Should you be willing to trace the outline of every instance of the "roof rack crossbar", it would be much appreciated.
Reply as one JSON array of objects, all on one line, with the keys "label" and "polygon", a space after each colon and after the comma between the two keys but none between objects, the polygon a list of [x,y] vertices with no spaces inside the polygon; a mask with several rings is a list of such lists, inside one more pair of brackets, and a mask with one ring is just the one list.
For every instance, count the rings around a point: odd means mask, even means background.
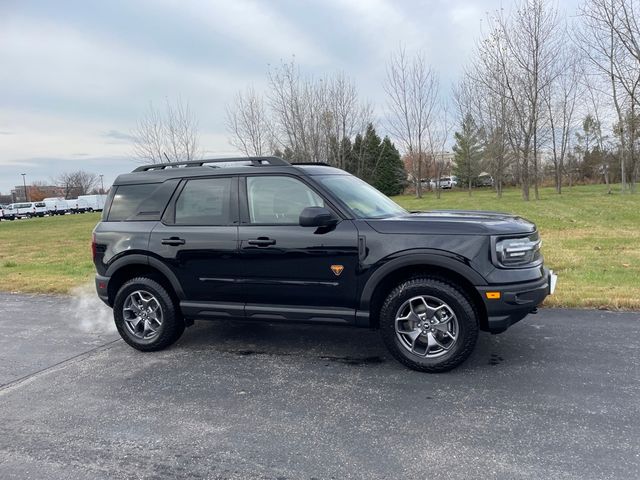
[{"label": "roof rack crossbar", "polygon": [[214,164],[235,163],[235,162],[242,163],[250,162],[251,166],[289,166],[289,163],[281,158],[273,156],[268,156],[266,157],[239,157],[221,158],[196,160],[177,162],[160,163],[140,166],[133,170],[133,172],[138,172],[160,170],[182,167],[201,167],[209,164],[213,164],[212,167],[217,168]]}]

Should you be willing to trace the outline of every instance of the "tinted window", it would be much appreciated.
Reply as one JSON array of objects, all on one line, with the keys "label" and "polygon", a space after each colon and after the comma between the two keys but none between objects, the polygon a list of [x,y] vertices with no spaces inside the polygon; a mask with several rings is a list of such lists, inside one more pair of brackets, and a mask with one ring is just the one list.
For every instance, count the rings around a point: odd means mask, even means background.
[{"label": "tinted window", "polygon": [[143,184],[139,185],[132,185],[118,186],[109,212],[108,221],[123,221],[135,216],[138,210],[144,202],[161,184]]},{"label": "tinted window", "polygon": [[227,225],[232,223],[230,214],[232,177],[225,178],[199,179],[188,181],[176,202],[175,209],[175,223],[185,225]]},{"label": "tinted window", "polygon": [[248,202],[250,219],[251,223],[266,224],[298,224],[300,214],[304,208],[314,206],[324,207],[324,201],[312,189],[302,182],[290,177],[263,176],[259,177],[247,177]]}]

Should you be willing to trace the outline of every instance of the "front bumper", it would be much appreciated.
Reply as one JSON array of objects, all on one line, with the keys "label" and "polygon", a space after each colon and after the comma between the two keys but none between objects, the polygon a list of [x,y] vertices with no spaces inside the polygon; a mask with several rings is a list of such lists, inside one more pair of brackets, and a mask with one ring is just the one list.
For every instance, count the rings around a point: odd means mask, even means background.
[{"label": "front bumper", "polygon": [[[541,279],[532,282],[495,286],[482,286],[477,288],[484,302],[488,316],[486,324],[483,329],[492,333],[500,333],[529,314],[535,311],[548,295],[554,292],[558,277],[551,271],[545,268]],[[491,299],[487,298],[487,292],[500,292],[500,297]]]}]

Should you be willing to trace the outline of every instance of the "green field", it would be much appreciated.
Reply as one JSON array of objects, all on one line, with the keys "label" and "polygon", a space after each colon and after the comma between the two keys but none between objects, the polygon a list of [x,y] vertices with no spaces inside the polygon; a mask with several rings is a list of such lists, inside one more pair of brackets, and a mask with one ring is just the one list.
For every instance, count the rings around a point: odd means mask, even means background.
[{"label": "green field", "polygon": [[[580,186],[568,189],[560,196],[545,188],[541,190],[542,200],[522,202],[519,190],[507,190],[501,200],[490,190],[474,191],[471,197],[464,191],[445,191],[439,200],[430,192],[420,201],[411,196],[399,196],[394,200],[411,210],[446,209],[469,209],[494,210],[515,213],[537,223],[543,239],[543,250],[547,265],[558,273],[560,277],[556,295],[547,300],[546,305],[574,307],[590,307],[616,309],[640,309],[640,195],[607,194],[605,186]],[[73,287],[91,281],[93,270],[90,253],[91,230],[99,219],[98,213],[71,216],[0,222],[0,290],[21,292],[68,293]]]}]

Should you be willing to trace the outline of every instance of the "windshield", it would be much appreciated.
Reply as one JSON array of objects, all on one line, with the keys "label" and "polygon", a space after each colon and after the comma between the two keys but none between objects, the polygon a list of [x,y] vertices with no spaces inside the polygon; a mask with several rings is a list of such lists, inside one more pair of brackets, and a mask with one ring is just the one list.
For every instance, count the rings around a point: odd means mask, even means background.
[{"label": "windshield", "polygon": [[351,175],[321,175],[316,177],[320,183],[333,193],[337,197],[341,199],[353,212],[357,217],[367,219],[384,218],[407,214],[408,212],[383,194],[362,180]]}]

